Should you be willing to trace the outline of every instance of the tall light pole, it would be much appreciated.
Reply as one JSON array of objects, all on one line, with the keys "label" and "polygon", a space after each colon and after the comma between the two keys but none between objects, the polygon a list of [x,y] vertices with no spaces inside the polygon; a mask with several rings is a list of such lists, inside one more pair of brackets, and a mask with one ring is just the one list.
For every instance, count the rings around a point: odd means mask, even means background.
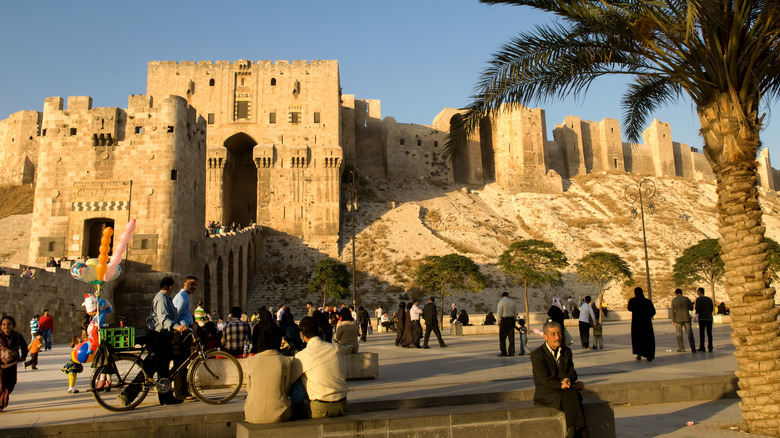
[{"label": "tall light pole", "polygon": [[633,218],[635,219],[638,213],[634,205],[638,200],[640,207],[639,212],[641,215],[643,239],[647,279],[647,285],[648,299],[652,301],[652,294],[649,265],[648,257],[646,233],[644,209],[644,200],[649,201],[648,208],[650,214],[654,214],[654,205],[651,200],[656,195],[656,188],[655,183],[651,180],[646,178],[637,183],[631,183],[626,186],[625,191],[625,199],[632,205],[631,212]]},{"label": "tall light pole", "polygon": [[352,268],[353,308],[357,309],[356,270],[356,261],[355,257],[356,253],[355,246],[355,212],[358,206],[357,199],[357,184],[358,178],[356,169],[349,171],[348,179],[349,187],[349,196],[348,207],[351,212],[351,227],[352,249]]}]

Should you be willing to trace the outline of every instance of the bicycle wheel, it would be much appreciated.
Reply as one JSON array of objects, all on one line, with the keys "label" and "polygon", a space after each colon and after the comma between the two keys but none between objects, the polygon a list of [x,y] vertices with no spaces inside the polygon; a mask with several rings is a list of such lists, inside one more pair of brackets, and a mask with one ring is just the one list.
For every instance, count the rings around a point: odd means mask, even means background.
[{"label": "bicycle wheel", "polygon": [[90,382],[90,390],[98,404],[109,411],[125,411],[132,410],[142,402],[151,388],[143,384],[149,379],[143,368],[143,360],[136,355],[124,353],[117,353],[112,355],[113,363],[106,366],[95,369]]},{"label": "bicycle wheel", "polygon": [[200,357],[194,361],[188,375],[188,383],[193,395],[203,402],[210,404],[223,404],[234,398],[241,388],[243,379],[242,369],[237,359],[229,353],[212,350],[206,353],[205,361]]}]

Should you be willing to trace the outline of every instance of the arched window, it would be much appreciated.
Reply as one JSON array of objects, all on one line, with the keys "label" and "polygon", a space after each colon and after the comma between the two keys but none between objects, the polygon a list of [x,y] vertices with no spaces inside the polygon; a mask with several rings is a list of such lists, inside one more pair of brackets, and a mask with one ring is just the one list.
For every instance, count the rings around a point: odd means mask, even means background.
[{"label": "arched window", "polygon": [[213,86],[215,85],[215,81],[213,78],[209,80],[209,86]]},{"label": "arched window", "polygon": [[276,79],[274,78],[272,78],[270,82],[271,87],[272,86],[276,86]]}]

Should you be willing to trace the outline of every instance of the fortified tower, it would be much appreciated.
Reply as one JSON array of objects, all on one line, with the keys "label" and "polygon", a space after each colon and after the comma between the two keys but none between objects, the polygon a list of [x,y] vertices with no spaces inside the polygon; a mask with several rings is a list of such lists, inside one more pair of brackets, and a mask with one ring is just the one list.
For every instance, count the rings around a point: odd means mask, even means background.
[{"label": "fortified tower", "polygon": [[170,94],[183,95],[207,122],[207,159],[206,220],[244,225],[255,222],[282,233],[300,237],[312,244],[335,244],[338,235],[340,175],[343,167],[341,107],[338,61],[258,61],[240,60],[235,62],[149,62],[147,92],[153,96]]},{"label": "fortified tower", "polygon": [[103,229],[112,226],[117,236],[124,230],[129,219],[137,218],[137,227],[126,257],[139,270],[188,273],[202,271],[203,262],[203,224],[205,220],[205,122],[182,97],[160,95],[154,103],[150,96],[130,96],[127,110],[116,108],[92,108],[91,97],[69,97],[66,110],[60,97],[47,98],[44,105],[30,246],[31,263],[42,265],[51,257],[86,258],[97,257]]}]

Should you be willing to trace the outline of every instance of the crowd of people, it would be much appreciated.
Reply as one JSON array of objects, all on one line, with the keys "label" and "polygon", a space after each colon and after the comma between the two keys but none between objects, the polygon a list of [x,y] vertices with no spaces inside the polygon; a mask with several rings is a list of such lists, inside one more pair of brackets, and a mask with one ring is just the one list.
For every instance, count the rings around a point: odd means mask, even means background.
[{"label": "crowd of people", "polygon": [[[240,224],[234,221],[230,225],[222,224],[218,221],[210,221],[207,225],[205,231],[205,236],[207,237],[211,235],[220,234],[225,234],[229,232],[236,232],[243,228]],[[250,221],[250,227],[253,223]]]},{"label": "crowd of people", "polygon": [[[189,296],[197,292],[198,278],[189,275],[177,293],[174,278],[166,277],[161,280],[147,319],[150,372],[164,379],[189,356],[192,338],[185,335],[190,329],[197,332],[206,349],[218,348],[237,357],[246,357],[248,394],[245,405],[246,420],[253,423],[271,423],[300,418],[320,418],[342,415],[346,406],[347,385],[344,355],[357,353],[375,326],[396,331],[395,346],[426,349],[433,333],[441,348],[447,347],[442,338],[435,297],[430,297],[423,308],[417,299],[408,304],[403,301],[391,316],[378,305],[374,311],[374,322],[365,308],[344,305],[315,308],[311,302],[306,303],[306,316],[298,321],[289,307],[283,304],[276,310],[264,306],[249,316],[239,307],[232,307],[226,321],[215,310],[209,313],[200,300],[193,310]],[[528,326],[507,292],[503,292],[494,312],[488,313],[483,324],[498,324],[500,357],[530,354],[536,389],[534,403],[563,410],[571,436],[587,436],[579,391],[585,386],[577,378],[569,345],[574,342],[566,331],[565,320],[572,317],[578,320],[581,348],[586,349],[603,349],[601,312],[606,317],[606,310],[586,295],[576,308],[570,296],[565,303],[559,296],[553,297],[547,320],[540,334],[546,342],[532,351],[528,347]],[[36,371],[39,351],[50,351],[53,320],[47,309],[35,316],[30,320],[31,343],[15,330],[16,322],[11,316],[3,316],[0,337],[2,378],[0,382],[0,412],[5,408],[16,383],[17,363]],[[723,303],[716,308],[700,287],[694,303],[678,288],[671,304],[671,320],[676,329],[678,350],[685,353],[684,338],[693,353],[705,351],[713,351],[712,330],[713,314],[729,312]],[[641,288],[635,288],[635,296],[627,303],[632,315],[631,335],[632,351],[638,360],[652,361],[656,355],[652,320],[656,310]],[[171,392],[158,392],[160,405],[178,404],[193,397],[189,393],[185,373],[180,373],[173,379]],[[69,393],[77,393],[74,380],[84,367],[71,360],[63,368],[69,379]],[[452,303],[449,317],[451,324],[470,325],[469,314]],[[692,328],[692,312],[699,325],[699,349],[695,345]],[[73,337],[72,346],[81,341],[83,335]],[[519,349],[515,348],[515,332],[519,333]]]}]

